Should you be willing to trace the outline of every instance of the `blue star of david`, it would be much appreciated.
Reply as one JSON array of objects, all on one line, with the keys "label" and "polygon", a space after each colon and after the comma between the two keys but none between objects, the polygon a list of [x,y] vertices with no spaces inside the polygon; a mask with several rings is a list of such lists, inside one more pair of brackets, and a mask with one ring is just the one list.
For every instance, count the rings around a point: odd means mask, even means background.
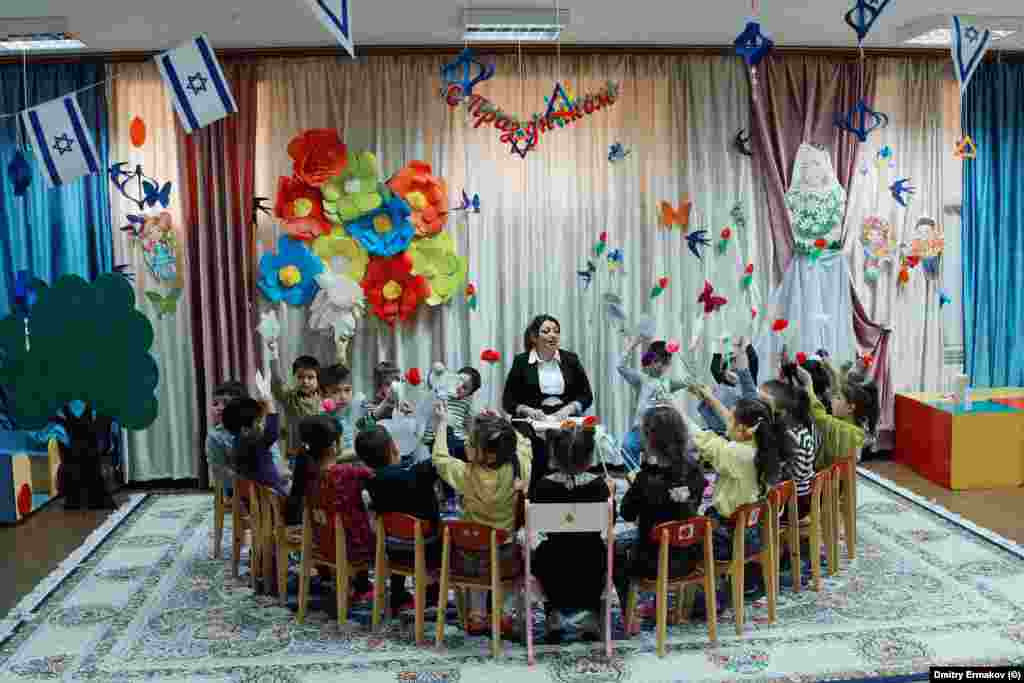
[{"label": "blue star of david", "polygon": [[74,141],[67,134],[63,134],[55,138],[55,142],[54,149],[62,156],[66,153],[72,152]]},{"label": "blue star of david", "polygon": [[206,82],[207,84],[208,79],[198,72],[188,77],[188,84],[187,89],[191,90],[193,95],[197,95],[198,93],[207,91]]},{"label": "blue star of david", "polygon": [[970,26],[966,28],[964,34],[966,39],[971,42],[975,42],[979,38],[979,34],[977,30],[974,26]]}]

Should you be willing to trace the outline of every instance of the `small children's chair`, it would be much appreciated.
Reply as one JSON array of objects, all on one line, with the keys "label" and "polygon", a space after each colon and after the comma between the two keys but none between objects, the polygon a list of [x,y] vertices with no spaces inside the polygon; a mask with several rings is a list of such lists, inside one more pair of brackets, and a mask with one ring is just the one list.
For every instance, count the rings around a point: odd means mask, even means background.
[{"label": "small children's chair", "polygon": [[[318,500],[307,499],[304,508],[300,550],[301,554],[298,596],[297,622],[303,624],[310,590],[310,577],[313,566],[325,566],[331,568],[334,574],[338,621],[339,627],[346,623],[348,616],[350,583],[353,576],[370,568],[369,561],[350,562],[347,555],[347,538],[340,512],[329,515]],[[334,538],[334,548],[320,547],[314,541],[314,528],[321,529],[321,538]]]},{"label": "small children's chair", "polygon": [[[522,578],[522,567],[519,561],[512,576],[502,576],[499,560],[499,547],[507,541],[509,532],[475,523],[460,521],[448,521],[443,524],[443,539],[439,596],[447,596],[449,587],[454,587],[457,592],[463,627],[467,628],[468,612],[464,608],[461,596],[464,589],[487,590],[491,591],[492,637],[492,656],[496,658],[501,651],[501,624],[504,600],[503,596],[504,590],[515,590]],[[464,551],[475,552],[489,552],[490,562],[490,575],[477,576],[450,575],[451,551],[453,547]],[[447,611],[439,604],[436,628],[436,645],[443,646]]]},{"label": "small children's chair", "polygon": [[[811,482],[811,506],[809,515],[799,521],[799,539],[808,539],[810,560],[814,591],[821,592],[821,548],[826,547],[828,557],[832,557],[831,529],[832,469],[828,468],[815,474]],[[789,525],[783,523],[779,537],[788,544],[791,542],[785,532],[789,530]]]},{"label": "small children's chair", "polygon": [[607,555],[607,570],[604,614],[606,657],[611,658],[613,649],[611,637],[611,609],[614,544],[614,503],[612,499],[602,503],[565,503],[531,504],[527,498],[525,502],[526,540],[524,551],[526,556],[526,627],[528,658],[529,665],[535,664],[532,622],[532,598],[531,549],[533,533],[580,533],[591,532],[606,533]]},{"label": "small children's chair", "polygon": [[[282,607],[287,605],[287,592],[288,558],[291,553],[301,551],[302,541],[302,528],[290,527],[286,524],[285,509],[286,499],[274,490],[268,487],[259,487],[264,497],[264,517],[267,527],[265,536],[274,557],[267,559],[276,560],[276,574],[279,602]],[[272,567],[275,562],[271,561],[266,563]],[[272,571],[268,571],[267,576],[269,580]]]},{"label": "small children's chair", "polygon": [[225,473],[221,470],[213,482],[214,494],[214,524],[213,557],[217,559],[221,558],[224,521],[225,517],[234,517],[234,495],[227,496],[225,478]]},{"label": "small children's chair", "polygon": [[[732,556],[730,560],[716,563],[716,571],[718,575],[728,576],[732,586],[732,602],[734,610],[737,635],[742,637],[745,618],[744,593],[745,565],[752,562],[757,562],[761,564],[768,600],[768,615],[769,623],[774,623],[776,619],[777,598],[776,567],[776,541],[773,537],[776,522],[771,519],[772,507],[768,499],[740,506],[729,519],[733,523],[732,544]],[[759,527],[762,547],[759,552],[747,555],[746,550],[745,529]]]},{"label": "small children's chair", "polygon": [[847,558],[851,560],[856,557],[857,525],[856,511],[857,507],[857,476],[856,453],[849,457],[839,460],[832,465],[832,480],[833,514],[836,548],[836,553],[838,557],[838,534],[840,523],[842,523],[846,544]]},{"label": "small children's chair", "polygon": [[252,481],[247,479],[236,478],[234,492],[234,503],[232,507],[233,522],[232,557],[232,576],[238,579],[242,545],[244,544],[246,531],[250,531],[250,566],[251,582],[255,588],[256,577],[260,574],[262,563],[262,537],[260,528],[261,514],[257,492]]},{"label": "small children's chair", "polygon": [[[799,530],[798,499],[796,493],[796,486],[793,480],[777,483],[769,492],[769,500],[773,508],[772,520],[775,528],[773,535],[776,540],[777,555],[776,574],[776,581],[780,580],[780,572],[782,549],[788,546],[790,557],[790,564],[793,581],[794,592],[800,592],[802,588],[802,566]],[[786,513],[786,522],[782,521],[783,513]],[[780,588],[778,583],[776,589],[777,594]]]},{"label": "small children's chair", "polygon": [[[415,637],[417,645],[422,644],[425,638],[425,625],[426,591],[427,585],[437,583],[439,571],[435,568],[427,568],[425,538],[430,536],[434,529],[431,523],[407,514],[392,512],[377,514],[376,527],[376,551],[375,556],[376,578],[374,585],[374,600],[372,618],[372,625],[374,632],[378,629],[384,604],[385,585],[388,585],[392,573],[413,577],[415,582]],[[386,544],[387,537],[414,542],[414,566],[392,563],[387,555]],[[439,596],[439,602],[447,600],[446,596]]]},{"label": "small children's chair", "polygon": [[[678,591],[676,622],[680,621],[685,611],[688,616],[692,609],[693,588],[700,584],[704,589],[709,638],[711,642],[717,642],[717,615],[715,569],[712,526],[710,519],[703,517],[694,517],[684,521],[659,524],[651,530],[650,541],[659,544],[658,576],[656,580],[640,579],[631,585],[624,617],[626,633],[630,633],[630,628],[635,617],[638,591],[656,591],[657,652],[659,657],[665,657],[668,615],[667,609],[669,592]],[[669,554],[699,543],[703,545],[703,564],[685,577],[669,577]]]}]

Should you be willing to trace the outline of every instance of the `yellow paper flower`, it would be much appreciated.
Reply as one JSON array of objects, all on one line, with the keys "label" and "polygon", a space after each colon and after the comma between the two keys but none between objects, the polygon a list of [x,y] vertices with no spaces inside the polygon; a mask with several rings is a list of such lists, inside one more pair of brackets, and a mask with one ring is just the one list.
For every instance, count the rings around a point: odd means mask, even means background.
[{"label": "yellow paper flower", "polygon": [[348,268],[341,273],[356,282],[361,281],[365,275],[367,265],[369,261],[369,253],[340,226],[334,226],[330,233],[318,237],[312,244],[313,252],[329,265],[334,257],[341,257],[348,262]]},{"label": "yellow paper flower", "polygon": [[414,240],[408,249],[412,260],[414,274],[421,275],[429,282],[432,292],[426,300],[427,305],[436,306],[448,302],[456,293],[460,292],[467,273],[467,260],[456,253],[454,240],[449,232],[440,232],[435,235]]}]

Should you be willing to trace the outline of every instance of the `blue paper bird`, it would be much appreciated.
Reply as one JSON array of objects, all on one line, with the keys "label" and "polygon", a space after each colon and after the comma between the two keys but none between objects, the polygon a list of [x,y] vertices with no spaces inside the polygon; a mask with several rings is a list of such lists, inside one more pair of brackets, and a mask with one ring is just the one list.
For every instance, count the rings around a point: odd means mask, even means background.
[{"label": "blue paper bird", "polygon": [[759,22],[749,19],[744,29],[736,38],[734,44],[736,53],[741,56],[749,67],[756,67],[772,48],[774,44],[761,30]]},{"label": "blue paper bird", "polygon": [[739,153],[745,156],[752,157],[752,150],[750,145],[751,135],[744,129],[740,129],[734,139],[734,147]]},{"label": "blue paper bird", "polygon": [[[473,87],[480,82],[491,78],[495,72],[495,64],[486,64],[475,57],[473,50],[467,47],[460,54],[456,60],[441,67],[441,77],[445,84],[442,90],[442,96],[448,99],[449,106],[455,106],[465,98],[471,96]],[[473,66],[478,68],[477,74],[473,74]]]},{"label": "blue paper bird", "polygon": [[947,304],[951,303],[951,299],[944,291],[940,290],[939,293],[939,302],[940,308]]},{"label": "blue paper bird", "polygon": [[122,276],[126,280],[130,282],[134,282],[135,278],[135,274],[130,271],[131,267],[130,264],[122,264],[113,267],[112,272]]},{"label": "blue paper bird", "polygon": [[593,277],[596,272],[596,266],[592,261],[588,260],[586,270],[578,270],[577,273],[578,278],[583,286],[584,290],[588,289],[593,279]]},{"label": "blue paper bird", "polygon": [[614,162],[623,160],[631,154],[631,150],[626,150],[621,143],[617,142],[610,146],[608,157],[608,162]]},{"label": "blue paper bird", "polygon": [[701,246],[706,247],[710,245],[710,243],[706,236],[708,230],[696,230],[689,232],[686,236],[689,250],[699,259],[702,260],[702,255],[697,247]]},{"label": "blue paper bird", "polygon": [[886,114],[872,110],[862,99],[847,114],[836,114],[834,125],[839,128],[855,135],[860,142],[866,142],[868,135],[875,130],[886,127],[890,121]]},{"label": "blue paper bird", "polygon": [[877,19],[887,6],[891,0],[857,0],[856,5],[845,14],[845,21],[858,35],[858,45],[862,43]]},{"label": "blue paper bird", "polygon": [[158,201],[163,208],[167,208],[170,201],[170,193],[172,186],[172,182],[166,182],[162,188],[158,188],[158,184],[145,181],[143,182],[144,196],[144,201],[147,207],[154,207]]},{"label": "blue paper bird", "polygon": [[7,167],[7,172],[12,182],[14,189],[14,195],[18,197],[24,196],[28,188],[31,184],[32,176],[32,171],[21,149],[17,149],[15,153],[14,157]]},{"label": "blue paper bird", "polygon": [[905,208],[908,206],[904,195],[910,195],[915,192],[915,188],[909,185],[911,179],[907,178],[902,178],[896,180],[889,188],[893,197],[899,204]]}]

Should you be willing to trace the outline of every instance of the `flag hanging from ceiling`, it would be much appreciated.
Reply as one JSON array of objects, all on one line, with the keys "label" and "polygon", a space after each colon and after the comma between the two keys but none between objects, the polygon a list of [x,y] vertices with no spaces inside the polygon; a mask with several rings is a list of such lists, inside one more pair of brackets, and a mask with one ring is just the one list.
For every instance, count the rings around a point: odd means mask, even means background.
[{"label": "flag hanging from ceiling", "polygon": [[49,187],[57,187],[71,182],[83,176],[100,172],[95,144],[74,95],[69,95],[48,102],[21,113],[22,121],[32,140],[34,153],[40,161]]},{"label": "flag hanging from ceiling", "polygon": [[961,97],[965,93],[969,82],[975,71],[981,63],[991,43],[991,32],[987,29],[981,30],[966,20],[962,20],[957,16],[952,16],[951,47],[955,70],[960,85]]},{"label": "flag hanging from ceiling", "polygon": [[205,35],[200,35],[192,40],[154,57],[166,85],[182,126],[188,134],[237,112],[237,106],[219,63],[210,44]]},{"label": "flag hanging from ceiling", "polygon": [[326,29],[334,35],[337,40],[353,58],[355,58],[354,47],[351,35],[351,24],[349,8],[349,0],[306,0]]}]

